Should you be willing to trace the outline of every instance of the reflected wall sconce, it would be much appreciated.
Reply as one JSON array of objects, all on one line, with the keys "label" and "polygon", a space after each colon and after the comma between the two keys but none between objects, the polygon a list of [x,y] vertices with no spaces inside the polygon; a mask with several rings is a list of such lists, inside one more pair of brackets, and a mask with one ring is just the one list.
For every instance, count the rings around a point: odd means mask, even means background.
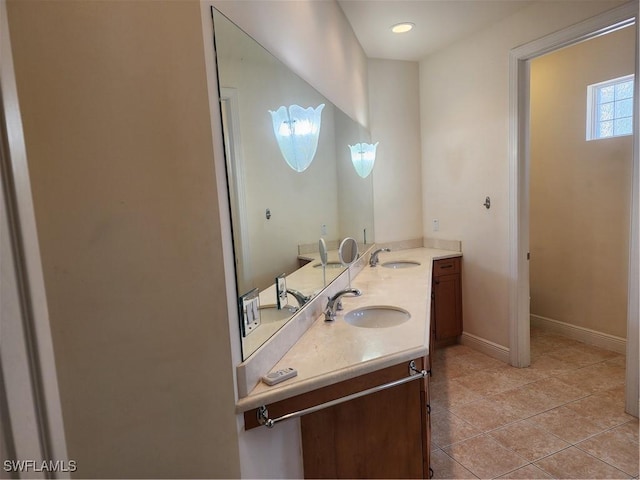
[{"label": "reflected wall sconce", "polygon": [[297,172],[302,172],[307,169],[312,162],[316,153],[321,124],[321,114],[325,104],[320,104],[317,108],[309,107],[305,109],[295,104],[288,107],[281,106],[275,111],[268,110],[272,117],[274,133],[283,156],[288,165]]},{"label": "reflected wall sconce", "polygon": [[376,155],[376,151],[379,141],[374,144],[359,143],[353,146],[349,145],[351,152],[351,159],[356,171],[360,177],[365,178],[370,174],[374,166]]}]

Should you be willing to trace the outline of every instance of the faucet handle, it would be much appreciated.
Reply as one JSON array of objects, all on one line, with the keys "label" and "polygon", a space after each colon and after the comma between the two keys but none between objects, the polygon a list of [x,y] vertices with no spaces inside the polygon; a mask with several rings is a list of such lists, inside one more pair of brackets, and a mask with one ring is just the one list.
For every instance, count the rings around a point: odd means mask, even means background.
[{"label": "faucet handle", "polygon": [[372,252],[370,258],[369,263],[370,267],[374,267],[379,263],[378,254],[382,252],[391,252],[390,248],[386,247],[384,247],[376,250]]},{"label": "faucet handle", "polygon": [[325,318],[325,322],[327,322],[334,321],[336,316],[335,312],[332,307],[332,300],[331,295],[327,297],[328,302],[326,307],[325,308],[324,312]]},{"label": "faucet handle", "polygon": [[336,310],[341,310],[342,308],[341,297],[345,295],[351,294],[353,296],[359,296],[363,293],[359,289],[355,288],[351,288],[338,291],[333,297],[329,296],[328,299],[327,305],[324,312],[325,316],[325,322],[334,321],[336,317]]}]

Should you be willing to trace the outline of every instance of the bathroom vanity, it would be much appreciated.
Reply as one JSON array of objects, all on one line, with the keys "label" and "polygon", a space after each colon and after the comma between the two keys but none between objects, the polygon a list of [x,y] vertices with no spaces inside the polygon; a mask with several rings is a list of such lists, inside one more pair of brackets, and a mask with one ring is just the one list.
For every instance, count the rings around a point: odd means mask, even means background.
[{"label": "bathroom vanity", "polygon": [[[260,382],[247,388],[248,394],[237,402],[237,411],[244,415],[245,429],[266,428],[299,416],[300,421],[304,474],[308,478],[408,478],[429,478],[430,422],[428,359],[431,330],[431,293],[433,284],[434,261],[461,257],[459,252],[426,248],[414,248],[380,254],[380,265],[371,267],[362,262],[353,266],[351,285],[363,291],[360,297],[343,296],[344,310],[339,311],[334,322],[325,322],[323,314],[317,315],[309,327],[274,365],[265,365],[265,373],[287,367],[296,368],[298,375],[280,384],[270,387]],[[355,326],[351,319],[354,313],[371,307],[400,309],[408,313],[408,318],[395,326],[382,327]],[[313,300],[323,308],[329,296],[346,287],[346,271],[324,293]],[[394,262],[397,268],[384,267]],[[239,374],[237,378],[247,378],[247,374]],[[261,350],[270,348],[268,341]],[[313,311],[314,305],[306,307]]]}]

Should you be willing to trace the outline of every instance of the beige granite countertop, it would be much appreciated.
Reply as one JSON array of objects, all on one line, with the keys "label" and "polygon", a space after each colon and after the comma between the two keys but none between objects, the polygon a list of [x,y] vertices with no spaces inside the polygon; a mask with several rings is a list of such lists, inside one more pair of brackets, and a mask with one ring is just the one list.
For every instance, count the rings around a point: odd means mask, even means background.
[{"label": "beige granite countertop", "polygon": [[[460,256],[460,252],[427,248],[412,249],[380,253],[380,263],[398,260],[408,260],[420,262],[419,266],[401,269],[393,269],[380,266],[373,268],[366,266],[352,281],[352,286],[363,291],[360,297],[343,297],[344,310],[338,312],[335,322],[325,322],[323,314],[319,316],[311,326],[273,368],[273,370],[288,367],[297,368],[298,376],[271,387],[261,382],[245,397],[239,399],[236,408],[238,413],[304,393],[428,354],[432,260]],[[356,308],[372,305],[389,305],[403,308],[411,314],[411,318],[403,324],[386,328],[363,328],[350,325],[344,319],[344,314]]]}]

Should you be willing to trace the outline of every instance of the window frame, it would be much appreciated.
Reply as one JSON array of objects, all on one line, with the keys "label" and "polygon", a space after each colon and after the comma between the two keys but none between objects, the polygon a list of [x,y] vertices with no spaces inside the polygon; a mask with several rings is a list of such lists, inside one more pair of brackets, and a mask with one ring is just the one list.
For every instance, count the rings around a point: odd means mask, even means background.
[{"label": "window frame", "polygon": [[[631,114],[632,127],[629,133],[618,134],[614,134],[610,136],[597,136],[598,132],[598,109],[599,105],[598,98],[598,93],[601,88],[608,86],[627,82],[631,80],[635,82],[635,74],[630,74],[593,84],[587,86],[586,137],[587,141],[607,139],[633,135],[633,124],[634,118],[633,109]],[[633,103],[635,100],[634,95],[635,91],[631,98]],[[613,122],[617,119],[614,111]],[[615,98],[614,100],[614,109],[615,111]],[[628,118],[626,117],[618,117],[621,118]]]}]

